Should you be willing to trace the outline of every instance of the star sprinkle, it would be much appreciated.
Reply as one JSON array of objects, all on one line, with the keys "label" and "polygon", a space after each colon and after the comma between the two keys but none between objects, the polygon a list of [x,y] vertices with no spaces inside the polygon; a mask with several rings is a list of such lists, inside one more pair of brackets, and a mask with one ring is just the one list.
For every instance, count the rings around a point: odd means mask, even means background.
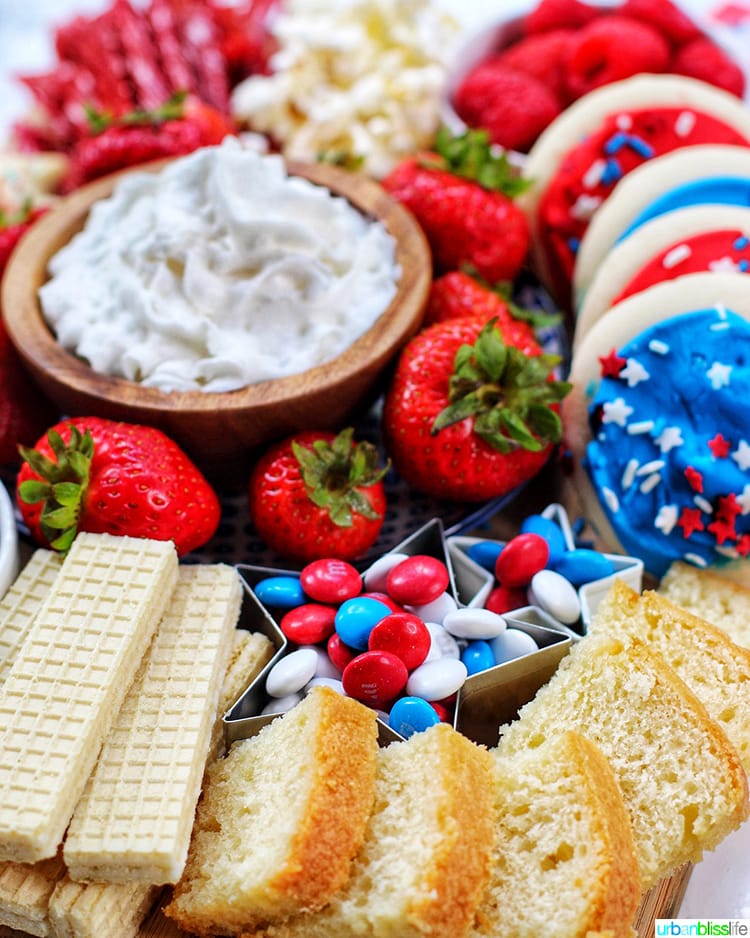
[{"label": "star sprinkle", "polygon": [[715,459],[726,458],[729,454],[731,447],[731,445],[729,441],[725,439],[721,433],[717,433],[714,438],[708,441],[708,446]]},{"label": "star sprinkle", "polygon": [[620,377],[626,379],[629,387],[634,387],[641,382],[649,379],[650,375],[646,369],[636,360],[631,358],[627,360],[626,367],[621,370]]},{"label": "star sprinkle", "polygon": [[678,507],[672,504],[663,506],[659,510],[654,521],[654,526],[667,536],[671,533],[678,521]]},{"label": "star sprinkle", "polygon": [[735,548],[739,556],[746,557],[750,554],[750,534],[743,534],[737,541]]},{"label": "star sprinkle", "polygon": [[684,507],[676,524],[683,529],[683,537],[687,539],[695,532],[704,530],[704,524],[702,520],[700,510]]},{"label": "star sprinkle", "polygon": [[622,369],[624,368],[627,362],[626,358],[617,355],[617,351],[613,348],[606,356],[599,356],[602,377],[618,378]]},{"label": "star sprinkle", "polygon": [[676,447],[684,444],[684,440],[681,432],[681,428],[677,426],[664,428],[655,441],[662,453],[666,453]]},{"label": "star sprinkle", "polygon": [[626,427],[627,419],[633,412],[633,408],[627,405],[624,398],[620,397],[611,402],[604,403],[602,411],[602,423],[614,423],[619,426]]},{"label": "star sprinkle", "polygon": [[720,496],[718,500],[717,517],[722,520],[734,523],[734,519],[742,512],[742,507],[733,491],[726,496]]},{"label": "star sprinkle", "polygon": [[731,366],[723,364],[718,362],[714,362],[706,374],[712,386],[713,390],[719,390],[720,388],[729,386],[730,380]]},{"label": "star sprinkle", "polygon": [[750,446],[743,438],[740,442],[736,450],[731,454],[731,458],[736,462],[739,468],[743,471],[747,471],[750,467]]},{"label": "star sprinkle", "polygon": [[733,520],[722,520],[719,519],[709,524],[707,530],[715,536],[718,544],[721,545],[728,540],[735,540],[737,536]]},{"label": "star sprinkle", "polygon": [[741,513],[744,515],[750,513],[750,483],[744,487],[741,495],[736,499],[741,508]]},{"label": "star sprinkle", "polygon": [[730,256],[726,256],[710,262],[708,266],[711,272],[736,272],[737,266]]},{"label": "star sprinkle", "polygon": [[695,491],[699,493],[703,492],[703,478],[701,473],[693,467],[688,466],[685,470],[684,474],[691,488]]}]

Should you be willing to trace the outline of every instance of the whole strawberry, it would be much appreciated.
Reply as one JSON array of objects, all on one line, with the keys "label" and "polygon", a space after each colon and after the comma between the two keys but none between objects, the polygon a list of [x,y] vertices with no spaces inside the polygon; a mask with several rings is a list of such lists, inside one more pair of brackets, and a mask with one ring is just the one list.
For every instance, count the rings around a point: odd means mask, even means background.
[{"label": "whole strawberry", "polygon": [[485,322],[474,316],[430,325],[411,340],[402,353],[384,400],[383,433],[387,452],[400,476],[416,489],[435,498],[461,502],[473,502],[502,496],[537,473],[547,460],[552,444],[560,441],[562,428],[556,407],[570,389],[570,384],[550,379],[558,357],[544,354],[535,339],[529,337],[526,323]]},{"label": "whole strawberry", "polygon": [[273,445],[263,454],[253,470],[249,485],[249,510],[257,532],[263,541],[279,554],[290,559],[306,562],[327,557],[351,560],[361,556],[376,541],[384,522],[386,499],[383,480],[387,467],[377,468],[377,449],[367,441],[354,442],[352,427],[337,434],[323,431],[303,431]]},{"label": "whole strawberry", "polygon": [[37,442],[34,449],[20,448],[24,461],[17,478],[17,504],[35,542],[65,552],[78,531],[173,541],[180,556],[206,543],[216,531],[221,514],[217,495],[195,465],[174,441],[156,428],[93,417],[75,417],[58,422]]},{"label": "whole strawberry", "polygon": [[494,152],[485,131],[471,131],[454,138],[443,128],[437,136],[435,152],[406,158],[383,181],[383,186],[415,215],[429,242],[436,271],[441,272],[469,267],[490,283],[515,279],[526,259],[531,241],[526,216],[512,199],[528,185],[505,156]]},{"label": "whole strawberry", "polygon": [[225,115],[195,98],[177,94],[154,111],[136,111],[115,118],[90,111],[91,135],[78,141],[71,155],[71,168],[65,186],[69,190],[108,173],[156,159],[189,154],[200,147],[218,144],[227,136],[236,132],[235,126]]}]

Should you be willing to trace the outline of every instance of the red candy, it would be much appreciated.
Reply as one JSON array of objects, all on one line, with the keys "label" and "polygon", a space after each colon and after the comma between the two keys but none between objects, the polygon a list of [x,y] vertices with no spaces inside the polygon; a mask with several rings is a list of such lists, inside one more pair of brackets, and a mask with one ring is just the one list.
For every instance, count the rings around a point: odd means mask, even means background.
[{"label": "red candy", "polygon": [[375,626],[369,636],[368,647],[370,651],[387,651],[401,659],[409,672],[424,662],[430,649],[431,641],[429,630],[418,616],[404,612],[386,616]]},{"label": "red candy", "polygon": [[362,580],[360,574],[355,567],[345,561],[333,558],[327,558],[314,561],[305,566],[300,573],[300,580],[303,590],[311,599],[324,603],[341,603],[360,594],[362,587]]},{"label": "red candy", "polygon": [[545,568],[549,558],[549,547],[546,541],[539,535],[530,532],[518,535],[507,542],[497,559],[495,567],[495,574],[501,586],[512,588],[524,587],[529,584],[534,574]]},{"label": "red candy", "polygon": [[280,621],[280,627],[283,633],[290,641],[303,645],[316,644],[327,640],[334,631],[336,608],[315,603],[307,603],[289,610]]},{"label": "red candy", "polygon": [[495,613],[502,615],[502,614],[528,605],[528,600],[527,593],[523,589],[504,586],[496,586],[489,594],[485,602],[485,608]]},{"label": "red candy", "polygon": [[345,692],[352,697],[375,708],[384,708],[402,692],[408,680],[408,670],[400,658],[388,651],[366,651],[354,657],[345,668],[342,675],[342,681]]},{"label": "red candy", "polygon": [[424,605],[435,600],[447,590],[449,583],[449,574],[445,564],[430,555],[414,555],[404,560],[389,571],[387,578],[387,590],[393,600],[399,603],[416,606]]},{"label": "red candy", "polygon": [[341,639],[338,633],[334,632],[327,641],[327,650],[329,658],[334,666],[342,673],[352,659],[356,656],[357,652],[345,644]]},{"label": "red candy", "polygon": [[441,722],[448,723],[452,722],[453,715],[450,708],[437,701],[429,701],[430,706],[435,710]]},{"label": "red candy", "polygon": [[401,613],[405,611],[401,605],[397,603],[386,593],[376,591],[372,591],[361,594],[362,598],[367,597],[378,600],[388,607],[393,613]]}]

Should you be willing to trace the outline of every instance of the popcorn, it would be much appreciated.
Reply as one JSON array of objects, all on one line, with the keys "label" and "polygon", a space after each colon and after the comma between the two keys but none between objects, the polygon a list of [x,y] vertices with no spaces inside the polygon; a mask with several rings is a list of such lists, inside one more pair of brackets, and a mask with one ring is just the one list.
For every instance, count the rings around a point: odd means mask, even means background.
[{"label": "popcorn", "polygon": [[402,157],[429,146],[440,124],[440,108],[449,65],[459,33],[458,22],[425,0],[360,0],[331,2],[319,0],[290,0],[271,28],[280,47],[271,60],[272,75],[250,77],[236,87],[231,101],[235,118],[274,138],[287,158],[308,162],[326,158],[358,165],[377,178],[385,176]]}]

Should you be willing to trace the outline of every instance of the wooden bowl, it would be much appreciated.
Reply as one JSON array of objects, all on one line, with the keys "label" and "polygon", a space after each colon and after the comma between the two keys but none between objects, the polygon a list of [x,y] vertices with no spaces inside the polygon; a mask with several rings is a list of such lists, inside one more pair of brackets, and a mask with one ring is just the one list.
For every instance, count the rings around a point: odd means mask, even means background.
[{"label": "wooden bowl", "polygon": [[[175,439],[210,476],[235,475],[249,465],[254,448],[301,429],[339,429],[362,404],[373,398],[385,368],[420,325],[432,277],[430,250],[414,217],[373,180],[332,166],[289,164],[289,171],[346,198],[366,216],[380,220],[396,241],[396,260],[402,272],[394,299],[372,327],[335,359],[295,375],[256,383],[230,392],[166,392],[124,379],[102,375],[60,345],[43,318],[37,292],[48,276],[48,261],[83,225],[93,203],[110,195],[122,172],[100,179],[72,193],[36,223],[22,239],[7,266],[2,284],[2,309],[7,332],[34,379],[66,415],[93,415],[156,426]],[[137,169],[157,172],[168,161],[160,161]]]}]

